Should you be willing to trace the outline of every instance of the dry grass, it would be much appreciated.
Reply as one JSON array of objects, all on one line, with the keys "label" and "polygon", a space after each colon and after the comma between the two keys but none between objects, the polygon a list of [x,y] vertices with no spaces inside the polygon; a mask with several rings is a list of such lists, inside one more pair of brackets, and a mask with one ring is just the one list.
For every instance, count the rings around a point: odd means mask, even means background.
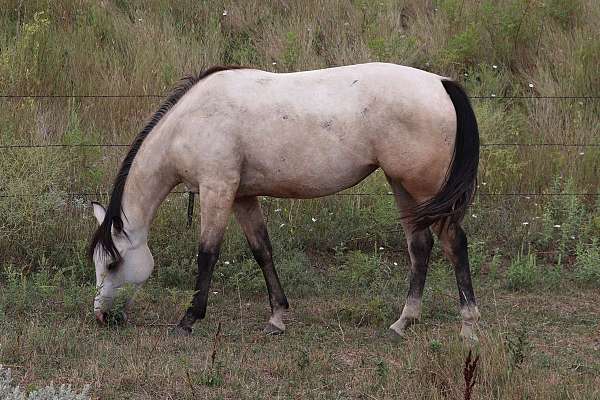
[{"label": "dry grass", "polygon": [[[5,328],[0,335],[0,359],[13,367],[15,375],[22,385],[31,388],[53,381],[81,387],[91,383],[94,398],[184,399],[189,398],[383,398],[463,399],[464,387],[463,368],[466,356],[471,349],[479,358],[472,399],[592,399],[598,397],[600,363],[597,336],[599,310],[593,291],[557,294],[512,294],[487,286],[480,290],[483,319],[479,333],[480,343],[471,348],[460,341],[457,334],[459,326],[453,289],[442,289],[428,295],[424,320],[405,340],[395,341],[386,335],[385,328],[392,320],[359,323],[340,312],[350,304],[358,304],[359,312],[368,313],[369,297],[325,294],[320,296],[292,297],[293,306],[287,319],[288,331],[280,337],[265,336],[259,331],[268,314],[264,296],[249,292],[212,294],[208,318],[197,326],[193,337],[185,339],[170,337],[166,324],[175,322],[182,309],[183,293],[173,295],[157,288],[143,292],[133,313],[134,326],[108,329],[96,327],[85,301],[67,307],[62,292],[32,300],[28,315],[5,321]],[[385,301],[393,301],[394,296],[388,295]]]}]

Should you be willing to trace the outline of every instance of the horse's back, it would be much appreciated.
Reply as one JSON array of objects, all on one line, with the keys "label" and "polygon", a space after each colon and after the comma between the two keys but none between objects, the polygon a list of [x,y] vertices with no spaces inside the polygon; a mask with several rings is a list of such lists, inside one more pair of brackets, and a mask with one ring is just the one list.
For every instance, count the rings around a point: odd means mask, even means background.
[{"label": "horse's back", "polygon": [[[441,77],[421,70],[392,64],[372,63],[310,71],[281,74],[249,69],[218,72],[202,81],[183,98],[175,111],[183,119],[195,122],[187,140],[198,140],[204,152],[223,147],[223,143],[235,144],[236,157],[243,161],[240,189],[246,193],[293,197],[312,197],[329,194],[353,185],[380,165],[388,174],[400,176],[408,170],[422,171],[433,163],[449,165],[454,136],[455,122],[452,105],[441,83]],[[446,169],[429,179],[442,179]]]}]

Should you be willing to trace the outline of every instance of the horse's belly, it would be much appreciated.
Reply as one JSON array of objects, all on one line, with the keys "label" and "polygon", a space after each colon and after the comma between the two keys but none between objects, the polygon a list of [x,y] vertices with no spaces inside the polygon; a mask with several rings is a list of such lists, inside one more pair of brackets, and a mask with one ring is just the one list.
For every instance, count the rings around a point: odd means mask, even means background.
[{"label": "horse's belly", "polygon": [[266,169],[249,166],[243,171],[237,196],[259,195],[286,198],[312,198],[330,195],[355,185],[375,170],[378,166],[371,164],[355,164],[342,162],[332,163],[328,160],[313,160],[302,166],[291,163],[287,166],[285,162],[278,163],[272,168]]}]

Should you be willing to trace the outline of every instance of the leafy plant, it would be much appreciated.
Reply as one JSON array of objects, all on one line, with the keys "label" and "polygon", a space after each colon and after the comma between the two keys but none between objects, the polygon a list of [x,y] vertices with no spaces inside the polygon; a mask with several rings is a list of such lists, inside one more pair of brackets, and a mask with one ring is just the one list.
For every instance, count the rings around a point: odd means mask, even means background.
[{"label": "leafy plant", "polygon": [[540,271],[538,264],[536,255],[534,253],[530,253],[525,256],[519,255],[510,265],[507,272],[507,287],[513,290],[517,290],[529,288],[533,286],[539,281]]},{"label": "leafy plant", "polygon": [[13,382],[10,369],[7,369],[0,365],[0,398],[4,400],[89,400],[90,398],[87,393],[89,392],[89,385],[80,393],[73,391],[70,385],[61,385],[57,387],[52,383],[45,387],[28,392],[25,391]]},{"label": "leafy plant", "polygon": [[581,243],[577,246],[575,268],[575,277],[579,282],[596,286],[600,286],[600,244],[597,238],[594,238],[592,242],[588,244]]}]

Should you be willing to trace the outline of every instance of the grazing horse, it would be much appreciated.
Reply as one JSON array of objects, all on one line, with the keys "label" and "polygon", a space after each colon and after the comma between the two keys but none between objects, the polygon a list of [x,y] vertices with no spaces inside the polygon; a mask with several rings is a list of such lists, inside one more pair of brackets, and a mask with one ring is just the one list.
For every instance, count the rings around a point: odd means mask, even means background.
[{"label": "grazing horse", "polygon": [[148,279],[155,265],[147,243],[149,228],[159,205],[176,184],[184,183],[199,193],[201,219],[195,291],[192,302],[173,333],[190,334],[194,323],[205,316],[210,283],[229,216],[234,212],[266,281],[271,311],[265,332],[282,333],[285,328],[282,315],[289,306],[273,263],[271,245],[257,196],[288,198],[313,198],[330,195],[355,185],[378,168],[382,169],[393,191],[407,240],[411,263],[408,295],[401,316],[389,329],[401,336],[407,327],[419,319],[428,261],[433,244],[432,229],[439,238],[445,253],[455,267],[462,320],[461,336],[474,338],[474,326],[479,316],[470,276],[466,236],[460,224],[474,193],[479,155],[479,135],[474,113],[463,89],[450,79],[409,67],[382,63],[370,63],[294,73],[273,73],[241,67],[213,67],[182,81],[136,137],[118,172],[108,207],[93,203],[93,211],[99,225],[90,244],[90,254],[95,264],[98,291],[94,303],[95,317],[103,324],[118,289],[126,284],[138,287]]}]

